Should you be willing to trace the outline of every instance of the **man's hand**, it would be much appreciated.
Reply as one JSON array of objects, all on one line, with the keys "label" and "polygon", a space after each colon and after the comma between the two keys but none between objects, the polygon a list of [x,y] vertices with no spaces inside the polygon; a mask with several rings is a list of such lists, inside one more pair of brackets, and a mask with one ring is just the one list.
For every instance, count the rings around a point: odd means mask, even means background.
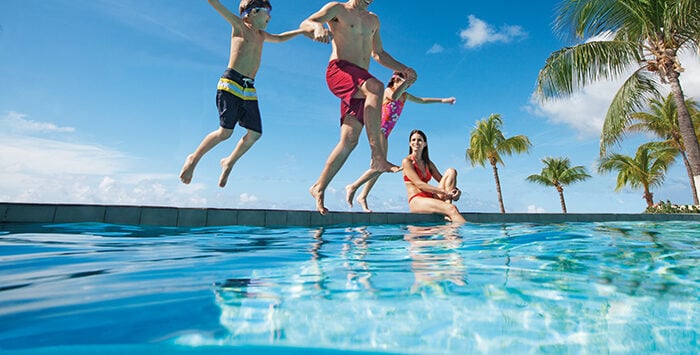
[{"label": "man's hand", "polygon": [[323,26],[319,26],[314,30],[313,39],[313,40],[318,42],[325,43],[330,43],[332,39],[332,35],[331,31]]},{"label": "man's hand", "polygon": [[417,79],[417,74],[414,69],[410,68],[408,68],[403,71],[403,72],[405,79],[409,84],[414,84]]}]

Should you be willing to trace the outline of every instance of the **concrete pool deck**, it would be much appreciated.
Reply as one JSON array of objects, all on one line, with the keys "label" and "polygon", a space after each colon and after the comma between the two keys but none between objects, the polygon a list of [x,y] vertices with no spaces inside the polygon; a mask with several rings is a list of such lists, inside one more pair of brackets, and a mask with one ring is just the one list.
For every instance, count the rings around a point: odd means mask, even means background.
[{"label": "concrete pool deck", "polygon": [[[415,224],[420,223],[438,223],[443,221],[442,216],[394,212],[331,212],[324,217],[315,211],[290,210],[247,209],[189,208],[148,206],[69,204],[7,203],[0,201],[0,223],[72,223],[87,222],[132,225],[192,227],[239,225],[254,226],[292,226],[307,227],[341,225]],[[461,213],[469,223],[550,223],[575,222],[644,221],[700,221],[700,214],[662,214],[570,213],[566,214],[558,213],[533,214],[529,213],[468,213]]]}]

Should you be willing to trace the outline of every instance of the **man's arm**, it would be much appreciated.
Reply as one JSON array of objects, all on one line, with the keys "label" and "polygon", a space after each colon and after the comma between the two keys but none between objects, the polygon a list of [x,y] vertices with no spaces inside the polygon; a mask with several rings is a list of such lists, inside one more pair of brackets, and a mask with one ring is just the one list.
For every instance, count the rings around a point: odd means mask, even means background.
[{"label": "man's arm", "polygon": [[219,0],[208,0],[209,4],[215,8],[231,25],[234,29],[239,30],[244,26],[243,20],[239,17],[235,15],[225,7],[221,3]]},{"label": "man's arm", "polygon": [[335,18],[339,6],[344,6],[337,2],[330,2],[325,5],[317,12],[313,14],[308,18],[303,21],[300,25],[300,29],[302,29],[304,33],[315,41],[326,43],[330,43],[332,36],[331,31],[323,25]]},{"label": "man's arm", "polygon": [[376,62],[392,70],[402,72],[409,83],[414,83],[417,79],[417,74],[413,69],[401,63],[394,58],[387,52],[384,50],[380,35],[380,25],[377,17],[377,28],[372,39],[372,56]]},{"label": "man's arm", "polygon": [[288,31],[283,33],[277,34],[272,34],[265,32],[265,41],[268,42],[278,43],[287,41],[301,34],[305,34],[305,31],[301,29],[295,29],[297,30]]},{"label": "man's arm", "polygon": [[412,83],[398,76],[396,80],[400,80],[401,82],[398,87],[394,90],[388,87],[384,90],[386,91],[390,91],[390,95],[386,95],[384,96],[389,96],[391,100],[397,100],[404,92],[408,95],[407,96],[408,99],[410,94],[406,91],[411,84],[412,86]]}]

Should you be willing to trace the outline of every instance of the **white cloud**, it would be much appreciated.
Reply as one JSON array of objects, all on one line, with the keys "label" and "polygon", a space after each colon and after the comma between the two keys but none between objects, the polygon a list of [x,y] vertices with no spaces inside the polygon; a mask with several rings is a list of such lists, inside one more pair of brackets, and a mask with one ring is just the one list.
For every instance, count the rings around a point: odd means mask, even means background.
[{"label": "white cloud", "polygon": [[258,201],[258,197],[254,195],[247,193],[241,193],[239,197],[239,202],[242,204],[248,204],[255,203]]},{"label": "white cloud", "polygon": [[59,127],[52,123],[34,121],[26,119],[27,116],[10,110],[7,114],[0,118],[0,132],[10,132],[31,134],[34,133],[72,133],[76,130],[71,127]]},{"label": "white cloud", "polygon": [[546,117],[549,122],[556,124],[565,124],[576,130],[581,138],[593,138],[598,136],[601,132],[607,110],[616,92],[622,83],[622,81],[617,82],[601,82],[589,85],[578,92],[566,98],[551,100],[541,103],[533,96],[531,100],[530,110],[535,114],[539,116]]},{"label": "white cloud", "polygon": [[[567,125],[576,130],[581,138],[591,138],[599,136],[610,104],[614,96],[631,72],[622,75],[620,80],[612,81],[603,81],[591,84],[581,90],[566,98],[547,101],[543,103],[538,101],[533,95],[528,110],[539,116],[545,117],[549,122]],[[679,58],[685,69],[681,76],[681,83],[686,95],[700,101],[700,62],[696,56],[686,53]]]},{"label": "white cloud", "polygon": [[444,51],[444,47],[436,43],[427,51],[427,54],[435,54],[440,53]]},{"label": "white cloud", "polygon": [[546,213],[546,211],[544,208],[533,205],[528,205],[527,208],[527,213]]},{"label": "white cloud", "polygon": [[463,45],[467,48],[474,48],[488,43],[499,42],[507,43],[513,40],[527,37],[527,33],[520,26],[506,25],[497,30],[492,26],[473,15],[469,15],[469,27],[460,31],[460,38],[464,41]]},{"label": "white cloud", "polygon": [[70,143],[47,139],[23,136],[2,135],[3,143],[0,147],[0,170],[5,173],[28,174],[43,176],[68,175],[97,175],[112,174],[124,170],[126,158],[122,153],[107,148],[77,143]]},{"label": "white cloud", "polygon": [[132,158],[117,150],[92,144],[71,142],[41,137],[58,132],[75,132],[72,128],[60,127],[50,123],[27,120],[25,114],[10,112],[4,116],[0,116],[0,169],[2,176],[0,187],[0,201],[49,203],[53,202],[68,203],[91,203],[181,205],[203,205],[207,200],[198,196],[202,189],[192,188],[179,191],[177,186],[168,187],[168,185],[181,185],[174,174],[134,174],[130,172]]}]

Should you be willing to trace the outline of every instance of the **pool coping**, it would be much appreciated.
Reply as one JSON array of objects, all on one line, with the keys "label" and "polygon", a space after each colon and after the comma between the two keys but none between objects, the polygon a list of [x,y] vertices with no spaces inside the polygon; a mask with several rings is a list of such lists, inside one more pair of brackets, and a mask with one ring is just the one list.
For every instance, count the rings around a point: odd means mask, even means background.
[{"label": "pool coping", "polygon": [[[239,225],[254,226],[298,226],[302,227],[344,225],[412,224],[425,223],[441,223],[445,220],[440,215],[393,212],[331,212],[323,217],[317,211],[295,210],[203,208],[189,208],[158,206],[137,206],[123,205],[22,203],[0,202],[0,223],[71,223],[90,222],[114,224],[191,227]],[[700,214],[570,213],[461,213],[469,223],[553,223],[576,222],[641,221],[700,221]]]}]

